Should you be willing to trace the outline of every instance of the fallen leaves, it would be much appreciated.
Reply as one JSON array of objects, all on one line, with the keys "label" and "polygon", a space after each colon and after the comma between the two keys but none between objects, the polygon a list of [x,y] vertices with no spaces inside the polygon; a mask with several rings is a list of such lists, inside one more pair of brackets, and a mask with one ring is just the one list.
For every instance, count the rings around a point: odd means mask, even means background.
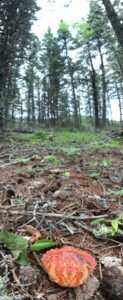
[{"label": "fallen leaves", "polygon": [[30,225],[24,225],[26,226],[22,226],[17,229],[20,229],[20,232],[22,230],[26,232],[32,234],[30,235],[34,235],[32,236],[25,237],[32,243],[33,243],[39,239],[40,237],[41,239],[41,234],[42,236],[41,232],[32,226]]}]

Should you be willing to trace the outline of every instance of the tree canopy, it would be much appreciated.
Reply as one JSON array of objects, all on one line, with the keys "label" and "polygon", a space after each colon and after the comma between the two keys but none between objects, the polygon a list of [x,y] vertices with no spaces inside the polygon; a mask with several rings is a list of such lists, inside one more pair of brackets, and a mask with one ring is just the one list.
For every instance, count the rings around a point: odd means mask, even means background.
[{"label": "tree canopy", "polygon": [[[122,4],[120,0],[114,5],[109,1],[103,1],[91,0],[88,15],[86,19],[77,20],[73,24],[69,24],[62,19],[60,22],[55,35],[49,27],[40,39],[31,31],[32,25],[36,19],[35,14],[39,8],[38,8],[35,0],[16,0],[4,1],[0,1],[0,126],[1,130],[6,127],[9,120],[21,120],[21,124],[26,123],[29,125],[38,123],[42,126],[74,126],[80,129],[85,119],[87,124],[94,125],[96,128],[103,127],[112,119],[112,104],[115,100],[119,109],[119,117],[122,125],[122,119],[123,69],[123,55],[121,41],[117,34],[122,32],[122,24],[121,19],[122,15],[121,8]],[[110,20],[110,14],[116,17]],[[117,30],[113,30],[115,25]],[[120,24],[120,32],[118,27]],[[113,27],[111,27],[110,21]]]}]

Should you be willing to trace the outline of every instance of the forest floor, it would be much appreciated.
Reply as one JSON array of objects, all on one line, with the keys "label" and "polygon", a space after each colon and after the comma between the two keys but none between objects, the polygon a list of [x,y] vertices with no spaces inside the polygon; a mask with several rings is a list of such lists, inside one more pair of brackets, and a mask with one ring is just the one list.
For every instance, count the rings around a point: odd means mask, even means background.
[{"label": "forest floor", "polygon": [[[112,257],[118,261],[122,260],[123,250],[123,235],[122,231],[123,227],[123,142],[118,139],[113,139],[105,132],[98,134],[91,133],[57,132],[55,133],[17,134],[1,138],[0,145],[0,229],[22,236],[33,237],[35,241],[39,232],[40,239],[47,239],[59,242],[58,246],[71,245],[89,250],[95,257],[97,261],[97,266],[94,272],[95,277],[101,282],[106,264],[105,259],[109,268]],[[110,298],[110,290],[107,299],[101,293],[100,287],[91,298],[82,295],[82,292],[78,295],[74,289],[60,287],[50,281],[47,275],[41,267],[39,259],[46,250],[37,252],[36,256],[29,252],[30,265],[26,266],[17,263],[13,257],[7,243],[2,240],[0,244],[0,300],[42,299],[53,300],[92,299],[96,300],[109,299],[121,299],[114,295],[114,298]]]}]

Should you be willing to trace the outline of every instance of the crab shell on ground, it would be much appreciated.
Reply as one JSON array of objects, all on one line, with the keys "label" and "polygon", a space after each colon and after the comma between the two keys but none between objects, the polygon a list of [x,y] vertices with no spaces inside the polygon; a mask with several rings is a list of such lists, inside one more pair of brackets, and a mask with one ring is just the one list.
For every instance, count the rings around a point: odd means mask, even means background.
[{"label": "crab shell on ground", "polygon": [[66,287],[76,287],[81,285],[85,282],[89,275],[94,269],[96,266],[96,261],[93,255],[90,253],[84,250],[71,246],[63,246],[65,247],[53,249],[48,251],[42,256],[41,260],[45,269],[48,274],[51,281],[56,283],[61,286]]}]

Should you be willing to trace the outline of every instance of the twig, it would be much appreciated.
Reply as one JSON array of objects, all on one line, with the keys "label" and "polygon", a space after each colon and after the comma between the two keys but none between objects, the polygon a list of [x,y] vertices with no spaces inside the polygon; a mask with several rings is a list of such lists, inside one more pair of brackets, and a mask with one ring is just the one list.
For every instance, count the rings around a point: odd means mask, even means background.
[{"label": "twig", "polygon": [[32,253],[38,265],[42,268],[45,273],[46,273],[46,270],[43,265],[41,261],[36,253],[32,251]]},{"label": "twig", "polygon": [[123,243],[118,243],[120,244],[114,245],[107,247],[108,250],[111,249],[119,247],[122,248],[123,247]]},{"label": "twig", "polygon": [[[73,216],[65,214],[54,213],[38,212],[37,211],[37,216],[44,216],[45,214],[45,217],[49,217],[49,219],[52,218],[62,218],[66,219],[79,220],[91,220],[101,218],[106,218],[112,215],[113,213],[113,212],[108,214],[92,216],[84,216],[86,217],[80,216]],[[16,211],[11,211],[10,210],[9,215],[13,215],[17,214],[24,215],[28,216],[33,214],[33,212],[31,211],[22,211],[14,210]],[[9,213],[4,209],[6,208],[2,209],[1,209],[0,213],[7,213],[5,212]]]},{"label": "twig", "polygon": [[74,220],[74,224],[89,232],[92,233],[93,230],[85,225],[79,222],[75,221]]},{"label": "twig", "polygon": [[[15,165],[19,163],[21,163],[21,159],[20,161],[16,161],[5,164],[0,166],[0,168],[5,168],[10,166]],[[25,158],[24,157],[25,161],[24,163],[25,163],[32,159],[35,159],[35,156],[31,156],[33,157]]]},{"label": "twig", "polygon": [[103,276],[102,275],[102,267],[100,261],[99,262],[99,273],[100,279],[101,281]]}]

